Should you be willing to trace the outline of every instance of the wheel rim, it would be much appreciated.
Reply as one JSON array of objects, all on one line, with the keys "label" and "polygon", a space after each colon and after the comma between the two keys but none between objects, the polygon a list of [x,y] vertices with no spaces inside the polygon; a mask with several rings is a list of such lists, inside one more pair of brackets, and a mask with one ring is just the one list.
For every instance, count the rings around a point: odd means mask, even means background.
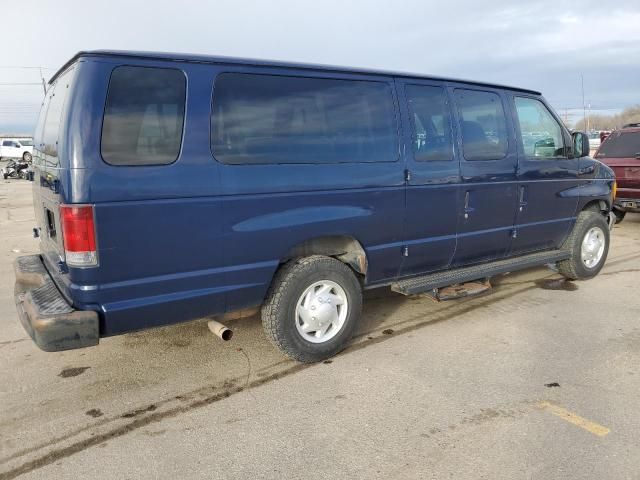
[{"label": "wheel rim", "polygon": [[349,306],[347,296],[343,288],[335,282],[328,280],[322,280],[312,284],[300,296],[296,306],[295,319],[296,328],[301,336],[306,340],[312,343],[323,343],[332,339],[340,332],[346,321]]},{"label": "wheel rim", "polygon": [[592,227],[584,236],[581,247],[581,258],[584,265],[588,268],[595,268],[601,260],[603,256],[606,242],[604,233],[602,229],[598,227]]}]

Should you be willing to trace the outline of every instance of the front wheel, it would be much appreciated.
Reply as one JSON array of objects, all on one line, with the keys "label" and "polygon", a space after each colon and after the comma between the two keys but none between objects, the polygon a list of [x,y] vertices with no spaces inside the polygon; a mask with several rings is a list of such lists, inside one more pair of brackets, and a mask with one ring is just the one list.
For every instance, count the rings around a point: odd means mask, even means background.
[{"label": "front wheel", "polygon": [[265,331],[275,345],[288,356],[296,360],[307,363],[317,362],[333,356],[343,349],[351,338],[361,315],[362,303],[362,295],[360,283],[350,268],[334,258],[322,256],[312,256],[292,261],[283,265],[275,277],[262,309],[262,320]]},{"label": "front wheel", "polygon": [[571,252],[570,258],[558,263],[558,271],[566,277],[573,280],[591,278],[598,274],[604,265],[608,253],[610,236],[607,222],[600,213],[592,211],[582,211],[578,216],[576,223],[570,235],[565,242],[563,247]]}]

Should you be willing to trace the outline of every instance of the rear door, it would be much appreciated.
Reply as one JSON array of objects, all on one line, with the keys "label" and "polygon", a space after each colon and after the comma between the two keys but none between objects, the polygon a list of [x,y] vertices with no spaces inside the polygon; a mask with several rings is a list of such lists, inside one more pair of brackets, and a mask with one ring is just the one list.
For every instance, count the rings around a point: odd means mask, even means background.
[{"label": "rear door", "polygon": [[513,138],[513,129],[506,112],[505,99],[501,91],[488,88],[477,88],[465,86],[454,86],[451,91],[454,98],[459,129],[461,181],[458,191],[458,209],[457,246],[452,265],[458,266],[503,258],[508,252],[513,234],[516,204],[516,176],[517,152]]},{"label": "rear door", "polygon": [[61,191],[61,181],[63,169],[60,161],[59,140],[64,110],[73,75],[73,68],[61,75],[49,89],[44,102],[34,137],[34,148],[33,161],[35,174],[33,187],[34,197],[34,206],[37,222],[40,229],[41,249],[43,255],[49,262],[49,266],[56,266],[63,257],[64,248],[58,215]]},{"label": "rear door", "polygon": [[406,212],[404,232],[405,254],[401,269],[401,276],[405,276],[443,269],[449,266],[455,252],[458,202],[459,162],[454,151],[454,131],[449,97],[444,82],[412,80],[396,80],[402,111],[406,165],[407,169]]},{"label": "rear door", "polygon": [[575,220],[576,210],[579,197],[577,189],[579,184],[579,158],[569,158],[571,139],[559,121],[539,97],[518,94],[513,97],[512,106],[517,135],[519,152],[518,181],[518,205],[516,223],[516,235],[512,242],[511,253],[515,255],[546,249],[559,248]]}]

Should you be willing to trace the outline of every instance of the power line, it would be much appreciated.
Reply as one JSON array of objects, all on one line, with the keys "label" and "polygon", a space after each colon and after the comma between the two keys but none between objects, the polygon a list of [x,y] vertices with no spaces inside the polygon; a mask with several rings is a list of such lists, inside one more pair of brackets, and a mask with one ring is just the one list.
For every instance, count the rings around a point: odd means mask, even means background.
[{"label": "power line", "polygon": [[5,69],[33,69],[52,70],[56,70],[56,69],[48,67],[30,66],[0,66],[0,68]]}]

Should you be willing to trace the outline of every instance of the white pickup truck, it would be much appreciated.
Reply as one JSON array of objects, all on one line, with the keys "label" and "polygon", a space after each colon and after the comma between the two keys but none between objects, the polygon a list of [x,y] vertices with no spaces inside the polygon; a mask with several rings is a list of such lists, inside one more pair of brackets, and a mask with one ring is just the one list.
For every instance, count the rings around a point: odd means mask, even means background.
[{"label": "white pickup truck", "polygon": [[33,141],[29,138],[0,138],[0,159],[16,158],[20,158],[26,161],[32,161],[33,145]]}]

